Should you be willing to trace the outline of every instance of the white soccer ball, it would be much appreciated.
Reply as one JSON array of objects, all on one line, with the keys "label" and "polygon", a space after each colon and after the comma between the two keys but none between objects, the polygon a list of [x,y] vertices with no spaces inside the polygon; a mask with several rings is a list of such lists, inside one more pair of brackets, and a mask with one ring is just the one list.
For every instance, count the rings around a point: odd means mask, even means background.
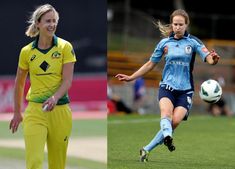
[{"label": "white soccer ball", "polygon": [[221,98],[222,94],[222,89],[220,85],[216,80],[210,79],[205,81],[201,84],[201,85],[199,93],[200,98],[206,102],[211,103],[215,103]]}]

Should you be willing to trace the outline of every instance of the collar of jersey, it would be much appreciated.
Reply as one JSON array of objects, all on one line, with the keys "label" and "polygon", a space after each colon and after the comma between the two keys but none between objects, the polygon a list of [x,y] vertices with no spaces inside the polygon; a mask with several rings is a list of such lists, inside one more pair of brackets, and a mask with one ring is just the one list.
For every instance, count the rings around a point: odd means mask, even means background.
[{"label": "collar of jersey", "polygon": [[[179,40],[184,38],[186,38],[190,35],[189,34],[186,30],[182,38],[178,39],[175,40]],[[174,39],[176,39],[174,37],[175,33],[173,32],[171,32],[169,38]]]},{"label": "collar of jersey", "polygon": [[[37,48],[38,47],[38,43],[39,37],[38,35],[34,41],[33,41],[32,45],[32,49]],[[51,46],[57,46],[58,44],[58,38],[55,34],[53,37],[53,45]]]}]

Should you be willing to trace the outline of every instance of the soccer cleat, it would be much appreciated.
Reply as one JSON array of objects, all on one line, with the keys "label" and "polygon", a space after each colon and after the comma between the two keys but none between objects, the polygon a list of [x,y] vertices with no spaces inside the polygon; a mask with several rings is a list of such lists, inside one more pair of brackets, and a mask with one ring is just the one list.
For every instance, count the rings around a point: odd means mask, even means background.
[{"label": "soccer cleat", "polygon": [[170,136],[166,136],[164,139],[164,145],[166,145],[167,146],[169,151],[171,151],[171,152],[175,150],[175,147],[173,143],[173,138]]},{"label": "soccer cleat", "polygon": [[143,148],[141,149],[140,150],[140,161],[143,162],[147,162],[148,161],[149,151],[144,150],[144,148]]}]

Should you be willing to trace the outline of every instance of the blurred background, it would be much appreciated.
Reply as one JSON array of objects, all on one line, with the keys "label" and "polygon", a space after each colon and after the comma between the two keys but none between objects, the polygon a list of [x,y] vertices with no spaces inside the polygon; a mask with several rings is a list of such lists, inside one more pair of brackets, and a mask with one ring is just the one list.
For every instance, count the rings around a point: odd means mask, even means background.
[{"label": "blurred background", "polygon": [[[24,168],[24,153],[23,149],[24,146],[21,127],[17,134],[12,135],[8,129],[9,121],[12,117],[13,107],[13,90],[16,71],[17,70],[18,60],[21,48],[34,40],[25,35],[25,31],[28,25],[27,21],[37,6],[47,3],[51,3],[59,13],[60,17],[56,35],[72,43],[77,59],[75,66],[73,83],[69,93],[71,101],[71,106],[73,114],[73,127],[71,139],[71,144],[69,144],[69,156],[67,168],[82,168],[87,169],[106,168],[106,128],[106,116],[107,112],[106,103],[107,94],[106,89],[107,76],[106,71],[107,33],[107,5],[105,0],[72,0],[60,1],[52,0],[48,1],[44,0],[36,0],[32,1],[28,0],[19,1],[10,0],[8,1],[2,1],[0,5],[0,19],[1,23],[0,32],[2,32],[0,47],[1,51],[0,74],[0,96],[1,100],[0,105],[0,159],[1,164],[0,169],[5,168]],[[29,87],[29,83],[26,83],[25,95]],[[10,152],[14,152],[15,157],[9,156]],[[24,107],[27,103],[24,99]]]},{"label": "blurred background", "polygon": [[[235,14],[231,2],[227,0],[223,1],[219,1],[212,4],[205,4],[205,1],[200,0],[196,1],[192,0],[178,0],[148,1],[142,2],[131,0],[108,0],[107,19],[108,17],[108,84],[109,90],[108,94],[111,101],[108,102],[109,114],[117,112],[146,114],[159,113],[157,99],[158,85],[161,78],[161,71],[163,67],[163,63],[158,64],[156,69],[144,76],[144,78],[131,83],[123,83],[114,78],[117,73],[131,74],[143,65],[150,57],[156,45],[161,39],[160,31],[155,27],[154,22],[161,21],[168,24],[170,14],[176,9],[184,9],[189,13],[190,21],[189,32],[203,41],[209,50],[215,49],[221,57],[219,64],[212,66],[202,62],[198,55],[196,58],[194,69],[195,95],[191,112],[199,114],[206,114],[210,113],[208,109],[210,105],[202,101],[199,97],[199,91],[200,85],[204,80],[213,79],[219,81],[223,89],[223,98],[227,105],[231,115],[235,110],[235,104],[234,106],[235,97],[234,93],[235,89],[234,85],[235,81],[234,70],[235,72],[235,34],[233,33],[235,29]],[[135,94],[138,90],[142,98],[138,99]]]}]

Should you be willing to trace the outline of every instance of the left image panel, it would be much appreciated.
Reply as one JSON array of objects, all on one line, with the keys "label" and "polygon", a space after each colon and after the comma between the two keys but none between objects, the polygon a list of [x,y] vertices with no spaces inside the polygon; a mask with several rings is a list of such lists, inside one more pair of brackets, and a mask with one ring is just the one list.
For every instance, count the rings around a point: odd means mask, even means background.
[{"label": "left image panel", "polygon": [[2,2],[0,9],[2,26],[0,28],[2,34],[2,38],[0,47],[2,52],[2,61],[0,64],[0,96],[1,100],[0,107],[0,168],[9,169],[21,169],[30,168],[45,169],[50,168],[65,169],[74,169],[78,168],[91,169],[107,169],[107,108],[106,104],[107,92],[107,5],[105,0],[89,0],[85,1],[79,0],[69,0],[65,3],[56,1],[38,1],[31,2],[24,0],[25,1],[6,2]]}]

